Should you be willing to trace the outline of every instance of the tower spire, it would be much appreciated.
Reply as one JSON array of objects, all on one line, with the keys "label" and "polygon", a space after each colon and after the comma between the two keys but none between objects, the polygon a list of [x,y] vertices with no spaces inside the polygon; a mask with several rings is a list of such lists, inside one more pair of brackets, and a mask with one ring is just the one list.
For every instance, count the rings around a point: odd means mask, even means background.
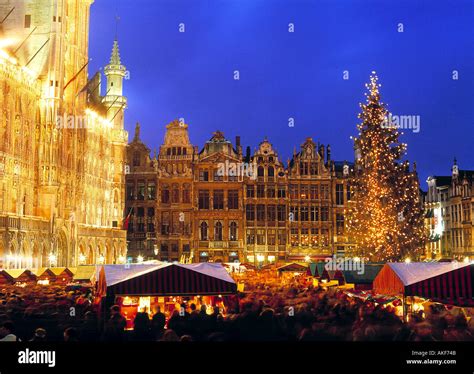
[{"label": "tower spire", "polygon": [[117,39],[115,39],[113,45],[111,56],[109,63],[111,65],[121,65],[121,61],[119,52],[119,48]]},{"label": "tower spire", "polygon": [[107,92],[103,99],[103,103],[107,106],[107,119],[115,123],[113,125],[123,129],[123,110],[126,109],[127,101],[126,97],[123,94],[123,80],[126,79],[127,73],[126,67],[122,64],[119,52],[118,40],[114,40],[109,64],[104,67],[104,73],[107,79]]}]

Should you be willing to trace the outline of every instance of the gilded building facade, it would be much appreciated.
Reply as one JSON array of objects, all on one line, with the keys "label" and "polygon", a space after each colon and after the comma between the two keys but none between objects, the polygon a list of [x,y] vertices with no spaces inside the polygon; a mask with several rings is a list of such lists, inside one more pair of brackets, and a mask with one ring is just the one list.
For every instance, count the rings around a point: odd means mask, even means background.
[{"label": "gilded building facade", "polygon": [[460,170],[455,159],[451,176],[431,176],[427,179],[428,189],[424,199],[425,211],[425,224],[428,238],[425,249],[425,259],[455,259],[461,261],[472,261],[474,257],[474,170]]},{"label": "gilded building facade", "polygon": [[236,147],[226,138],[222,132],[216,131],[197,156],[194,166],[194,197],[195,207],[193,220],[194,232],[194,249],[196,262],[211,261],[233,262],[242,257],[244,241],[243,192],[244,176],[236,172],[231,174],[231,167],[235,166],[236,171],[238,166],[242,164],[242,150],[237,137]]},{"label": "gilded building facade", "polygon": [[[313,260],[337,253],[343,255],[351,249],[350,241],[345,234],[344,209],[350,196],[348,182],[350,163],[332,161],[330,148],[316,143],[309,137],[285,166],[270,142],[265,138],[252,155],[248,146],[244,156],[238,135],[234,144],[226,138],[222,132],[216,131],[200,151],[189,142],[187,125],[176,120],[167,125],[164,143],[160,148],[158,155],[150,156],[150,151],[138,138],[130,143],[127,149],[127,156],[130,172],[127,176],[127,200],[126,212],[133,212],[147,201],[154,215],[154,226],[140,225],[135,224],[139,217],[131,217],[128,236],[131,261],[150,259],[191,262],[214,261],[232,262],[237,261],[263,264],[280,262]],[[156,197],[138,199],[138,190],[147,188],[150,177],[157,186]],[[155,173],[146,179],[142,170],[135,167],[134,160],[145,160],[147,173]]]},{"label": "gilded building facade", "polygon": [[1,2],[0,12],[5,19],[0,30],[2,42],[0,60],[0,267],[72,266],[89,263],[111,263],[124,261],[126,254],[126,232],[121,229],[124,206],[125,184],[125,152],[128,136],[123,126],[123,113],[127,102],[122,93],[122,83],[127,71],[120,61],[117,42],[113,44],[111,60],[104,70],[107,82],[106,94],[101,97],[101,77],[99,73],[89,80],[87,73],[90,0],[11,0]]},{"label": "gilded building facade", "polygon": [[150,150],[140,139],[140,125],[137,123],[135,130],[135,135],[128,147],[126,173],[126,192],[125,225],[124,229],[128,230],[129,249],[130,253],[142,254],[148,257],[153,254],[157,242],[156,233],[156,220],[155,220],[158,178],[157,160],[150,156]]}]

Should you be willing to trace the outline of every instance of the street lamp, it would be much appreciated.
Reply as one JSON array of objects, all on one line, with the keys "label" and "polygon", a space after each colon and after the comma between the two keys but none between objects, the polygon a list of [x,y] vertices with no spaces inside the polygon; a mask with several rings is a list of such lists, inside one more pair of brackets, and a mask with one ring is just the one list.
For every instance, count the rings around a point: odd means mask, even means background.
[{"label": "street lamp", "polygon": [[137,262],[140,263],[142,263],[144,259],[143,256],[139,255],[137,258]]},{"label": "street lamp", "polygon": [[50,266],[53,267],[53,263],[55,265],[57,260],[57,256],[55,254],[51,253],[50,252],[49,258]]},{"label": "street lamp", "polygon": [[155,256],[157,256],[159,252],[157,244],[154,244],[154,252]]},{"label": "street lamp", "polygon": [[103,264],[105,260],[105,257],[101,254],[100,253],[98,260],[99,264]]}]

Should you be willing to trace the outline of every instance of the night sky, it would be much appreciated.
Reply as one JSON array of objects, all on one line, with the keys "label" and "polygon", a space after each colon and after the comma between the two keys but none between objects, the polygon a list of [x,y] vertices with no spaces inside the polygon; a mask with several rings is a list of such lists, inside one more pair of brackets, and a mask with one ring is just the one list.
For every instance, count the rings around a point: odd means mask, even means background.
[{"label": "night sky", "polygon": [[[132,140],[135,123],[141,122],[143,140],[151,149],[158,148],[163,141],[165,125],[175,118],[183,117],[188,124],[192,143],[201,147],[214,131],[221,130],[232,143],[239,134],[244,146],[250,145],[253,150],[266,135],[284,162],[307,137],[332,147],[332,158],[336,160],[353,160],[351,135],[356,135],[360,102],[365,100],[365,85],[372,70],[378,73],[383,100],[394,115],[420,115],[420,132],[405,130],[401,139],[408,144],[408,160],[417,162],[423,190],[427,175],[449,175],[454,156],[462,169],[474,169],[473,145],[474,133],[474,2],[470,0],[384,0],[374,1],[344,0],[312,1],[284,0],[169,0],[96,0],[91,9],[90,56],[89,75],[108,63],[116,26],[115,15],[119,14],[118,37],[122,61],[130,72],[130,79],[124,83],[129,106],[126,112],[126,127]],[[295,127],[288,127],[289,117],[295,118]],[[179,33],[179,23],[185,23],[185,33]],[[288,33],[288,23],[294,23],[294,33]],[[234,70],[239,70],[241,80],[234,80]],[[349,80],[342,79],[344,70],[349,71]],[[452,80],[454,70],[458,71],[458,80]],[[405,32],[397,32],[401,22]]]}]

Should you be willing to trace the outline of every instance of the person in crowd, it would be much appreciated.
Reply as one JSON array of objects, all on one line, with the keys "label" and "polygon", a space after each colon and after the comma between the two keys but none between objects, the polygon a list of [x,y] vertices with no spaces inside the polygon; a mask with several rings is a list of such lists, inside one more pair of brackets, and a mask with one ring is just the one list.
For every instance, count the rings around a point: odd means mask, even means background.
[{"label": "person in crowd", "polygon": [[167,342],[178,342],[179,340],[179,338],[175,331],[169,329],[165,331],[165,332],[160,340],[160,341]]},{"label": "person in crowd", "polygon": [[45,342],[46,340],[46,330],[43,328],[37,328],[35,331],[33,338],[29,341],[32,342]]},{"label": "person in crowd", "polygon": [[93,311],[87,311],[84,315],[84,321],[80,327],[80,335],[81,341],[91,342],[98,340],[100,336],[99,329],[99,323],[97,318],[97,314]]},{"label": "person in crowd", "polygon": [[135,317],[134,322],[133,340],[138,341],[143,341],[150,340],[151,336],[151,326],[150,319],[148,313],[144,311],[145,312],[138,312]]},{"label": "person in crowd", "polygon": [[468,328],[467,318],[462,314],[455,317],[453,325],[449,326],[445,331],[445,340],[452,341],[474,341],[474,338]]},{"label": "person in crowd", "polygon": [[151,324],[152,332],[154,339],[157,340],[161,339],[162,335],[163,335],[166,322],[166,318],[165,314],[161,312],[161,307],[157,306],[155,314],[153,315]]},{"label": "person in crowd", "polygon": [[125,337],[124,333],[126,326],[126,322],[125,318],[121,315],[120,310],[120,306],[114,304],[110,309],[111,314],[110,318],[107,322],[105,327],[103,336],[103,340],[108,341],[123,341]]},{"label": "person in crowd", "polygon": [[79,335],[77,329],[76,329],[72,327],[68,327],[70,328],[66,328],[64,332],[64,341],[67,342],[78,342],[79,340]]},{"label": "person in crowd", "polygon": [[1,339],[0,337],[0,342],[11,342],[20,341],[14,333],[15,328],[13,322],[11,321],[5,321],[0,327],[0,333]]}]

